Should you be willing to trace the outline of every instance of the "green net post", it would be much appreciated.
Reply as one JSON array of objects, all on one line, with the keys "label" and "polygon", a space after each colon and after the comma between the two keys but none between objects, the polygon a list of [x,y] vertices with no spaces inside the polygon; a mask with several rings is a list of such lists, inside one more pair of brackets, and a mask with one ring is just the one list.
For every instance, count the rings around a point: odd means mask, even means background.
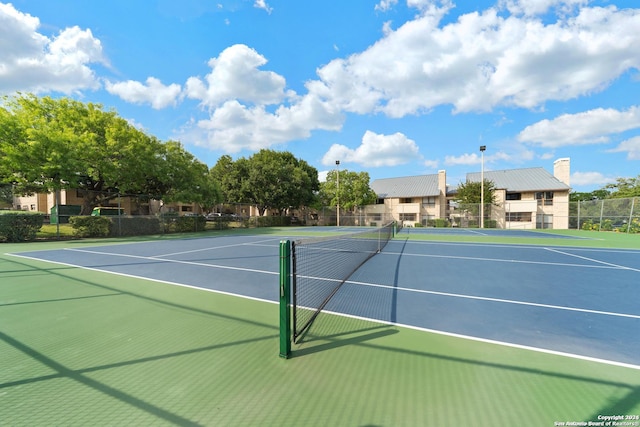
[{"label": "green net post", "polygon": [[291,282],[291,242],[287,240],[280,241],[280,264],[279,268],[280,282],[280,296],[279,300],[280,312],[280,357],[287,359],[291,352],[291,325],[290,304]]}]

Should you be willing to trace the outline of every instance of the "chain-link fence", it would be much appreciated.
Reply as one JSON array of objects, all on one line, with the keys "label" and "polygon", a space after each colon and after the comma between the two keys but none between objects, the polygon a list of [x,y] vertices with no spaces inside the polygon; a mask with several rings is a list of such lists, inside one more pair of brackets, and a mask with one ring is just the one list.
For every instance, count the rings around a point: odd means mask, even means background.
[{"label": "chain-link fence", "polygon": [[[152,229],[157,233],[163,233],[277,226],[378,226],[395,220],[407,226],[439,227],[525,229],[570,229],[640,233],[640,197],[570,202],[555,200],[507,201],[499,205],[485,204],[482,210],[479,204],[458,204],[451,201],[444,216],[440,217],[419,206],[416,212],[404,212],[400,203],[397,207],[398,212],[381,205],[364,206],[348,211],[334,207],[290,209],[284,213],[276,211],[261,212],[254,206],[247,204],[222,203],[205,210],[196,204],[164,203],[150,195],[136,195],[105,192],[89,193],[85,190],[66,191],[63,198],[57,195],[57,200],[52,196],[46,211],[52,224],[68,222],[69,218],[75,215],[109,216],[111,220],[111,235],[120,236],[136,234],[136,229]],[[135,220],[126,219],[133,217],[139,218]]]},{"label": "chain-link fence", "polygon": [[569,208],[569,229],[577,229],[599,231],[615,231],[629,233],[640,233],[640,197],[631,198],[609,199],[585,201],[570,203]]},{"label": "chain-link fence", "polygon": [[[609,199],[572,202],[563,202],[556,200],[551,203],[531,202],[530,206],[524,208],[522,203],[511,203],[507,201],[501,205],[484,205],[484,228],[526,229],[567,229],[597,231],[612,231],[626,233],[640,233],[640,197],[630,198]],[[480,223],[480,204],[473,205],[457,205],[454,210],[449,211],[446,221],[430,221],[437,226],[476,228]]]}]

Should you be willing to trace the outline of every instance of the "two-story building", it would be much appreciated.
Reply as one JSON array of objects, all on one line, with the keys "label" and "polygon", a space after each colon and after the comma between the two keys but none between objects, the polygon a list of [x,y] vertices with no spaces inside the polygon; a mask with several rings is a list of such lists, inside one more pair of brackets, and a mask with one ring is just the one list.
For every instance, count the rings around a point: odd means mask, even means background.
[{"label": "two-story building", "polygon": [[[551,174],[543,168],[532,168],[492,171],[484,171],[484,179],[493,182],[495,190],[495,203],[487,211],[487,217],[499,228],[540,229],[544,228],[567,229],[569,219],[570,159],[562,158],[554,162],[554,173]],[[373,222],[393,218],[408,226],[418,224],[426,226],[434,222],[430,220],[446,220],[453,225],[465,225],[464,219],[467,213],[454,204],[456,189],[446,184],[446,171],[441,170],[437,174],[374,180],[370,185],[378,196],[377,204],[364,207],[368,222]],[[482,172],[467,173],[466,182],[480,182]]]}]

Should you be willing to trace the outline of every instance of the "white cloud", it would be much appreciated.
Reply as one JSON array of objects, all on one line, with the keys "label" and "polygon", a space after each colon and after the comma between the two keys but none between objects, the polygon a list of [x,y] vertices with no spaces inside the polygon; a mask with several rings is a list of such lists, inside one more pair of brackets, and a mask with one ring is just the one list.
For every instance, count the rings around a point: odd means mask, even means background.
[{"label": "white cloud", "polygon": [[369,167],[395,166],[407,163],[416,159],[419,155],[419,149],[416,143],[401,133],[397,133],[390,135],[377,134],[370,131],[366,131],[362,138],[362,144],[355,149],[351,149],[341,144],[333,144],[328,151],[323,157],[322,164],[327,165],[335,164],[336,159],[346,163],[355,163]]},{"label": "white cloud", "polygon": [[546,13],[553,8],[557,8],[560,13],[569,13],[576,7],[586,6],[591,0],[501,0],[499,3],[501,7],[504,7],[514,14],[523,14],[529,16],[540,15]]},{"label": "white cloud", "polygon": [[285,91],[285,78],[272,71],[261,71],[259,68],[267,63],[266,58],[244,44],[237,44],[224,49],[217,58],[212,58],[208,63],[212,71],[205,77],[204,81],[197,77],[188,78],[185,88],[186,96],[193,99],[200,100],[203,106],[214,108],[230,100],[236,100],[257,105],[275,104],[283,101],[289,95]]},{"label": "white cloud", "polygon": [[[537,17],[504,16],[495,8],[461,15],[457,20],[442,26],[442,16],[450,10],[451,4],[447,2],[424,1],[412,3],[424,10],[420,16],[393,31],[385,25],[385,36],[363,52],[332,61],[318,70],[318,80],[308,85],[309,90],[334,102],[346,111],[360,113],[382,112],[391,117],[402,117],[409,114],[422,113],[440,105],[451,104],[456,112],[489,111],[498,106],[539,108],[551,100],[569,100],[602,90],[625,71],[640,67],[640,31],[640,11],[636,9],[617,10],[615,6],[604,8],[581,8],[577,14],[557,16],[555,22],[548,23]],[[531,12],[555,5],[582,5],[580,1],[549,2],[542,4],[520,1],[512,4],[529,7]]]},{"label": "white cloud", "polygon": [[382,0],[377,4],[375,5],[374,10],[384,12],[389,10],[394,6],[396,5],[398,0]]},{"label": "white cloud", "polygon": [[640,160],[640,135],[635,137],[631,138],[622,142],[615,149],[607,150],[610,152],[627,152],[627,160]]},{"label": "white cloud", "polygon": [[575,172],[571,174],[570,181],[573,186],[582,186],[605,185],[614,182],[616,178],[610,177],[605,177],[602,173],[598,172]]},{"label": "white cloud", "polygon": [[466,153],[460,156],[445,156],[445,164],[450,166],[457,165],[472,165],[481,164],[481,156],[475,153],[470,154]]},{"label": "white cloud", "polygon": [[58,35],[50,38],[38,32],[40,25],[39,19],[18,11],[10,4],[0,4],[0,93],[11,93],[18,91],[39,93],[58,92],[69,94],[86,89],[97,89],[100,85],[95,73],[89,66],[93,63],[109,64],[103,54],[100,40],[94,38],[90,30],[82,30],[78,27],[71,27],[60,31]]},{"label": "white cloud", "polygon": [[265,10],[270,15],[273,10],[273,8],[268,5],[265,0],[255,0],[254,7]]},{"label": "white cloud", "polygon": [[191,142],[197,145],[232,153],[238,152],[244,149],[257,150],[296,139],[309,138],[311,130],[320,129],[335,131],[340,129],[344,119],[339,111],[335,110],[328,104],[312,96],[305,96],[295,104],[290,106],[280,105],[272,114],[263,106],[246,106],[235,100],[228,101],[218,108],[213,110],[209,118],[190,123],[179,134],[183,141]]},{"label": "white cloud", "polygon": [[517,136],[520,141],[536,144],[545,147],[558,147],[570,145],[580,145],[600,143],[607,143],[610,139],[609,135],[640,128],[640,107],[634,106],[625,111],[600,108],[574,114],[565,114],[550,120],[543,120],[527,127]]},{"label": "white cloud", "polygon": [[117,83],[105,82],[105,89],[110,93],[119,97],[128,102],[138,104],[148,103],[155,109],[160,109],[176,105],[181,93],[181,86],[177,84],[163,85],[159,79],[150,76],[146,81],[146,84],[131,80]]},{"label": "white cloud", "polygon": [[[484,157],[484,161],[485,165],[497,162],[518,163],[530,160],[534,157],[534,153],[528,150],[522,150],[521,147],[515,147],[515,151],[511,153],[507,153],[503,151],[499,151],[489,155],[485,154]],[[445,156],[445,164],[449,166],[464,165],[470,166],[471,165],[481,165],[483,159],[481,154],[475,153],[466,153],[460,156]]]},{"label": "white cloud", "polygon": [[424,166],[431,169],[437,169],[439,165],[439,162],[436,160],[425,160],[423,163]]}]

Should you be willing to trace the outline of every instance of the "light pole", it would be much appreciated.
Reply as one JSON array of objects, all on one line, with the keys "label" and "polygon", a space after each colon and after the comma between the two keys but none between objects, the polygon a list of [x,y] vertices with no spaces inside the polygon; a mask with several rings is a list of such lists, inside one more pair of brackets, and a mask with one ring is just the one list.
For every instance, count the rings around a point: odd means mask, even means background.
[{"label": "light pole", "polygon": [[336,191],[337,211],[337,225],[339,228],[340,224],[340,215],[339,194],[339,170],[340,160],[336,160],[335,162],[337,169],[337,187]]},{"label": "light pole", "polygon": [[484,228],[484,151],[486,150],[486,146],[482,145],[481,147],[480,145],[481,159],[481,194],[480,215],[480,229]]}]

